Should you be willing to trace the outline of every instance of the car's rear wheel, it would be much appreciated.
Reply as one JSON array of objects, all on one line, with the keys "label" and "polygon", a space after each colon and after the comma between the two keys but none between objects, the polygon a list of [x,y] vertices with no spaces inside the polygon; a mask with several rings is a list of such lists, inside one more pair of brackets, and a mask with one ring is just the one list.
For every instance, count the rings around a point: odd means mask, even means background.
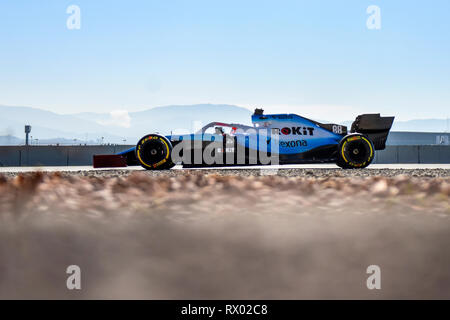
[{"label": "car's rear wheel", "polygon": [[171,160],[172,146],[169,140],[165,137],[160,135],[154,134],[149,134],[140,139],[136,146],[136,156],[141,166],[148,170],[158,170],[169,169],[174,166]]},{"label": "car's rear wheel", "polygon": [[364,168],[368,166],[373,160],[374,156],[374,147],[372,143],[369,138],[361,134],[356,133],[345,136],[340,142],[338,148],[338,158],[337,165],[342,168],[347,169],[351,169]]}]

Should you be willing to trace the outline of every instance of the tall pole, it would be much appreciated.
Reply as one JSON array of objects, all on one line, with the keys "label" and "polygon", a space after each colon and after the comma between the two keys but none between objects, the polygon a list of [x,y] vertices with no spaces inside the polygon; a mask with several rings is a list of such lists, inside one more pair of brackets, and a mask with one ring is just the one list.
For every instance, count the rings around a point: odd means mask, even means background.
[{"label": "tall pole", "polygon": [[31,131],[31,126],[29,125],[25,125],[25,130],[26,136],[25,145],[27,145],[28,147],[29,143],[29,134]]}]

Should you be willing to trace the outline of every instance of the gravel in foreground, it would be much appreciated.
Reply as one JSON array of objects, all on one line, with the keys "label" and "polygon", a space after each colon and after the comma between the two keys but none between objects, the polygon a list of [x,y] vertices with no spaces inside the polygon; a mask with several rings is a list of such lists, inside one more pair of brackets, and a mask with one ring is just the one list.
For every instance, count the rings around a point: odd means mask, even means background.
[{"label": "gravel in foreground", "polygon": [[[91,171],[76,173],[35,173],[0,176],[0,298],[71,298],[224,299],[379,298],[450,298],[450,254],[447,249],[450,244],[450,183],[449,170],[385,170],[283,169],[272,175],[260,170],[177,170],[161,172],[131,172],[123,170]],[[83,276],[83,290],[74,292],[65,288],[65,268],[72,264],[80,265]],[[366,268],[373,264],[379,265],[382,272],[382,290],[368,290],[366,286]]]}]

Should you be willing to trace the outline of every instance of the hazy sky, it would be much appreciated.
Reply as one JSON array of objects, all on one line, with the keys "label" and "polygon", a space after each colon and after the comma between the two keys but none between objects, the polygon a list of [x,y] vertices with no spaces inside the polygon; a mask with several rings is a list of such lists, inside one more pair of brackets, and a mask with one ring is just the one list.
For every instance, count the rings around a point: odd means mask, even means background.
[{"label": "hazy sky", "polygon": [[[257,106],[272,112],[295,112],[320,119],[353,119],[356,113],[373,112],[396,115],[398,120],[417,118],[444,118],[450,115],[450,0],[419,1],[381,0],[303,1],[228,1],[210,0],[204,1],[144,0],[112,1],[90,0],[56,1],[1,0],[0,8],[0,104],[38,107],[60,113],[84,111],[107,112],[119,109],[135,111],[161,105],[207,103],[235,104],[252,109]],[[371,5],[377,5],[381,11],[381,30],[368,30],[366,22],[370,15],[365,10]],[[66,11],[69,5],[77,5],[81,11],[81,29],[68,29],[66,22],[70,15]]]}]

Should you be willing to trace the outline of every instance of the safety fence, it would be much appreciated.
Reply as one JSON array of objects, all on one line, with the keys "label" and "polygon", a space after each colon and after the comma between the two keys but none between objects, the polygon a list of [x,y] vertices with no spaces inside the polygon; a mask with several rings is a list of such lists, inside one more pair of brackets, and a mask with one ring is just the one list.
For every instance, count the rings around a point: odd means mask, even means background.
[{"label": "safety fence", "polygon": [[[113,154],[134,147],[131,145],[97,145],[93,146],[0,146],[0,166],[83,166],[92,165],[92,159],[94,154]],[[444,145],[408,145],[406,146],[387,146],[385,150],[377,151],[375,156],[374,163],[384,164],[395,163],[424,163],[429,164],[450,163],[450,146]]]}]

